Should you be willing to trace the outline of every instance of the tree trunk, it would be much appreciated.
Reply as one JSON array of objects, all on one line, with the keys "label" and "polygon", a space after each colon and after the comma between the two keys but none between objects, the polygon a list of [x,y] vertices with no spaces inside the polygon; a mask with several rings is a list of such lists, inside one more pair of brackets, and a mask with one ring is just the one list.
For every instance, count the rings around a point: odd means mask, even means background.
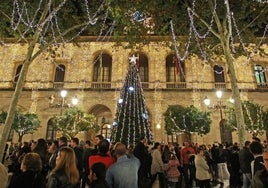
[{"label": "tree trunk", "polygon": [[18,136],[18,142],[21,142],[23,137],[23,133],[22,135],[20,134],[18,134],[19,138]]},{"label": "tree trunk", "polygon": [[4,154],[4,150],[6,142],[8,138],[9,133],[11,129],[11,125],[12,125],[19,98],[22,92],[23,87],[25,83],[27,73],[30,65],[33,60],[33,55],[35,47],[39,39],[40,35],[41,32],[44,26],[43,22],[47,16],[48,8],[47,6],[42,13],[42,14],[39,20],[39,28],[36,29],[31,41],[30,41],[28,49],[20,74],[11,102],[8,112],[4,127],[0,136],[0,158],[2,158]]},{"label": "tree trunk", "polygon": [[[213,31],[213,33],[220,41],[220,43],[224,52],[225,59],[228,66],[228,70],[227,71],[230,78],[231,86],[233,95],[235,102],[234,106],[235,110],[237,125],[238,130],[239,142],[240,146],[244,145],[245,138],[244,140],[245,131],[244,118],[242,108],[242,104],[240,96],[240,92],[238,87],[237,82],[236,74],[234,66],[234,62],[230,48],[230,37],[232,33],[232,27],[230,15],[227,15],[226,20],[222,20],[222,24],[216,13],[215,18],[215,22],[217,26],[219,34],[215,32],[217,31]],[[230,14],[229,1],[227,0],[225,4],[226,4],[227,14]],[[211,7],[212,1],[208,1]]]}]

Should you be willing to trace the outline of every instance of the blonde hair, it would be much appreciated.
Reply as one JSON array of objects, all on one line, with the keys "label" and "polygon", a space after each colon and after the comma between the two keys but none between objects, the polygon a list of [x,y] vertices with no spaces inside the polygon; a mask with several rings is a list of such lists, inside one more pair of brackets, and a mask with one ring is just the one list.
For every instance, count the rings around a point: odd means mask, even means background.
[{"label": "blonde hair", "polygon": [[59,151],[58,156],[59,154],[59,158],[54,169],[53,169],[52,173],[57,171],[62,170],[64,171],[67,178],[68,183],[75,184],[77,184],[79,180],[79,173],[76,165],[76,161],[75,154],[72,148],[68,147],[62,147]]}]

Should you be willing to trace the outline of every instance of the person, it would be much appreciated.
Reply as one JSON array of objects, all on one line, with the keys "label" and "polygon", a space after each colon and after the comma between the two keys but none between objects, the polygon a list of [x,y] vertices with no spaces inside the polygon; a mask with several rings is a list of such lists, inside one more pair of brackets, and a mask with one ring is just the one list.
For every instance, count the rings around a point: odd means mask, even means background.
[{"label": "person", "polygon": [[210,188],[210,181],[211,175],[209,169],[210,171],[209,165],[208,165],[206,160],[205,159],[204,151],[202,147],[198,147],[200,148],[197,148],[197,153],[194,160],[196,171],[196,179],[198,184],[200,188]]},{"label": "person", "polygon": [[138,171],[140,166],[140,162],[135,156],[129,157],[127,156],[127,152],[126,147],[124,144],[119,142],[120,143],[116,143],[114,151],[115,156],[117,160],[114,164],[109,167],[106,174],[106,181],[107,181],[110,188],[138,188]]},{"label": "person", "polygon": [[93,150],[92,151],[92,155],[96,155],[98,152],[98,145],[101,140],[104,140],[104,137],[100,134],[98,135],[96,135],[94,141],[95,146]]},{"label": "person", "polygon": [[261,143],[257,141],[253,141],[250,145],[250,150],[252,153],[254,157],[254,159],[251,163],[251,170],[252,176],[254,176],[256,172],[256,171],[261,170],[265,168],[263,164],[263,158],[262,154],[263,152],[263,148]]},{"label": "person", "polygon": [[42,164],[42,173],[45,177],[47,174],[49,169],[48,165],[47,161],[48,163],[48,156],[47,145],[46,141],[42,138],[38,139],[35,146],[32,151],[33,152],[39,154],[40,158],[41,156]]},{"label": "person", "polygon": [[3,188],[7,187],[8,181],[8,171],[6,167],[0,162],[0,187]]},{"label": "person", "polygon": [[114,160],[109,152],[109,150],[110,144],[108,140],[104,139],[100,141],[98,145],[98,153],[95,155],[91,155],[88,160],[89,162],[89,169],[91,169],[91,168],[94,163],[101,162],[105,164],[106,168],[106,169],[110,167],[115,161]]},{"label": "person", "polygon": [[[194,149],[190,145],[188,141],[184,142],[184,146],[181,150],[181,164],[183,171],[184,179],[186,186],[186,188],[191,188],[192,186],[193,181],[194,177],[194,169],[193,165],[190,164],[190,157],[194,155],[195,153]],[[191,173],[188,173],[189,172]]]},{"label": "person", "polygon": [[88,181],[88,174],[90,170],[89,169],[89,157],[91,156],[93,148],[92,150],[91,146],[90,148],[91,144],[90,140],[87,140],[84,145],[83,148],[84,146],[83,155],[83,166],[82,179],[82,183],[81,188],[85,188]]},{"label": "person", "polygon": [[56,147],[55,150],[49,160],[49,168],[50,170],[54,168],[56,164],[56,160],[58,153],[60,149],[60,148],[65,147],[69,146],[68,145],[67,142],[68,142],[67,138],[64,136],[60,137],[58,140],[57,145],[53,145]]},{"label": "person", "polygon": [[161,148],[161,144],[159,142],[155,142],[152,153],[151,152],[152,158],[151,171],[152,179],[152,183],[154,183],[158,175],[160,186],[162,188],[166,187],[165,186],[164,166],[164,164],[162,160]]},{"label": "person", "polygon": [[78,148],[79,143],[79,139],[75,137],[73,138],[71,138],[71,142],[70,145],[73,149],[75,153],[76,161],[77,168],[79,171],[80,176],[82,179],[83,163],[83,149],[79,147]]},{"label": "person", "polygon": [[[147,186],[149,177],[149,171],[148,173],[146,164],[148,161],[149,155],[148,151],[146,147],[146,138],[143,136],[142,135],[139,141],[134,148],[134,149],[133,153],[135,157],[137,157],[140,161],[141,165],[138,174],[138,181],[139,187],[143,187]],[[150,179],[149,183],[149,185],[151,181]]]},{"label": "person", "polygon": [[47,188],[78,188],[79,186],[79,172],[76,165],[76,161],[75,154],[72,148],[68,147],[61,147],[58,153],[58,155],[56,159],[56,165],[55,167],[49,175],[48,177]]},{"label": "person", "polygon": [[58,151],[59,145],[58,146],[58,141],[56,140],[52,142],[50,146],[49,144],[48,151],[48,152],[50,156],[48,160],[48,173],[54,168],[56,164],[55,164]]},{"label": "person", "polygon": [[8,187],[9,188],[22,188],[20,187],[34,188],[38,187],[39,188],[44,188],[45,186],[45,177],[41,174],[42,166],[42,162],[41,157],[36,153],[31,153],[33,152],[25,154],[25,155],[22,160],[21,167],[20,167],[22,172],[16,176],[12,176],[10,183]]},{"label": "person", "polygon": [[176,156],[175,154],[171,154],[171,155],[167,164],[165,168],[166,170],[166,174],[168,182],[169,188],[176,188],[179,181],[180,172],[179,172],[178,168],[180,165],[179,161]]},{"label": "person", "polygon": [[239,157],[240,169],[242,173],[243,187],[244,188],[248,188],[250,185],[252,177],[251,174],[251,161],[255,160],[253,155],[250,151],[249,147],[250,145],[250,141],[245,141],[245,143],[243,149],[239,151]]},{"label": "person", "polygon": [[268,150],[266,149],[265,149],[262,155],[264,163],[264,167],[266,168],[259,170],[258,169],[253,177],[250,188],[264,188],[268,187]]},{"label": "person", "polygon": [[104,164],[100,162],[96,162],[98,163],[93,164],[91,168],[91,170],[92,172],[90,176],[90,180],[91,184],[90,183],[90,188],[109,188],[109,186],[106,180],[105,181],[106,173],[106,168]]}]

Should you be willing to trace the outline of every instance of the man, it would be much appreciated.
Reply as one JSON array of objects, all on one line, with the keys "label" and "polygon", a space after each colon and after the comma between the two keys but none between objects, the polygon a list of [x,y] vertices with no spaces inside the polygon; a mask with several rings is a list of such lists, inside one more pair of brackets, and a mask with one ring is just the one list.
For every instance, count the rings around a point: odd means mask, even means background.
[{"label": "man", "polygon": [[83,172],[82,183],[81,188],[85,188],[86,186],[87,181],[88,181],[89,165],[89,157],[91,156],[93,148],[91,148],[91,143],[88,139],[83,146],[84,147],[83,154]]},{"label": "man", "polygon": [[101,140],[104,140],[104,137],[101,135],[96,135],[94,141],[95,146],[94,149],[93,149],[91,154],[94,155],[96,155],[98,152],[98,145]]},{"label": "man", "polygon": [[56,160],[58,153],[59,149],[63,147],[66,147],[67,145],[68,140],[67,139],[67,138],[63,136],[58,139],[58,142],[55,142],[56,145],[54,146],[57,147],[54,151],[52,155],[50,156],[49,161],[49,169],[52,170],[56,165]]},{"label": "man", "polygon": [[146,184],[149,177],[149,172],[147,167],[146,164],[150,162],[148,161],[149,157],[149,154],[147,149],[145,145],[146,143],[146,138],[143,136],[142,136],[139,141],[136,145],[133,152],[134,156],[138,158],[139,159],[141,164],[139,169],[138,176],[138,181],[139,187],[142,187],[142,185]]},{"label": "man", "polygon": [[74,151],[75,152],[76,160],[77,169],[79,170],[80,176],[82,175],[83,167],[83,151],[79,146],[78,148],[79,143],[79,139],[75,137],[76,138],[73,138],[71,139],[71,143],[70,144]]},{"label": "man", "polygon": [[135,157],[134,156],[130,157],[127,156],[126,146],[122,143],[117,143],[115,146],[115,155],[118,161],[108,168],[106,175],[106,180],[108,183],[110,188],[116,187],[117,188],[138,188],[138,172],[140,165],[140,161]]},{"label": "man", "polygon": [[251,163],[251,168],[252,178],[258,170],[260,170],[264,169],[263,160],[263,155],[262,157],[263,152],[263,148],[261,143],[257,141],[253,141],[250,145],[250,150],[252,153],[254,157],[254,159]]},{"label": "man", "polygon": [[184,180],[186,185],[186,188],[191,188],[192,186],[192,182],[194,178],[195,174],[193,173],[195,173],[193,168],[190,164],[190,156],[194,155],[195,153],[194,149],[190,146],[189,142],[185,141],[187,142],[184,142],[184,148],[181,149],[181,165],[183,169]]},{"label": "man", "polygon": [[267,149],[265,150],[264,151],[262,155],[264,163],[264,166],[265,168],[261,170],[258,170],[254,176],[250,187],[253,188],[264,188],[268,187],[268,151]]},{"label": "man", "polygon": [[239,156],[240,168],[243,174],[243,188],[248,188],[250,186],[251,178],[251,161],[255,160],[253,155],[250,151],[249,147],[250,145],[250,141],[245,141],[245,143],[243,149],[239,152]]}]

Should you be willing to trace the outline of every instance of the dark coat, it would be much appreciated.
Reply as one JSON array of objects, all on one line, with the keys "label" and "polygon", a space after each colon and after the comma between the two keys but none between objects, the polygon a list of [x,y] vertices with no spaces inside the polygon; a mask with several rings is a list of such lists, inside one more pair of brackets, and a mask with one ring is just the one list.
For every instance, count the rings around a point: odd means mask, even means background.
[{"label": "dark coat", "polygon": [[45,178],[40,172],[26,171],[21,173],[16,176],[12,177],[9,185],[8,188],[25,188],[23,187],[32,188],[44,188],[45,186]]},{"label": "dark coat", "polygon": [[67,177],[63,171],[56,171],[58,172],[53,172],[49,175],[47,185],[46,187],[49,188],[79,188],[79,185],[71,185],[71,184],[67,182]]},{"label": "dark coat", "polygon": [[251,161],[255,160],[254,159],[254,157],[252,153],[251,153],[249,148],[245,147],[239,152],[239,156],[240,168],[243,174],[244,173],[251,173]]}]

